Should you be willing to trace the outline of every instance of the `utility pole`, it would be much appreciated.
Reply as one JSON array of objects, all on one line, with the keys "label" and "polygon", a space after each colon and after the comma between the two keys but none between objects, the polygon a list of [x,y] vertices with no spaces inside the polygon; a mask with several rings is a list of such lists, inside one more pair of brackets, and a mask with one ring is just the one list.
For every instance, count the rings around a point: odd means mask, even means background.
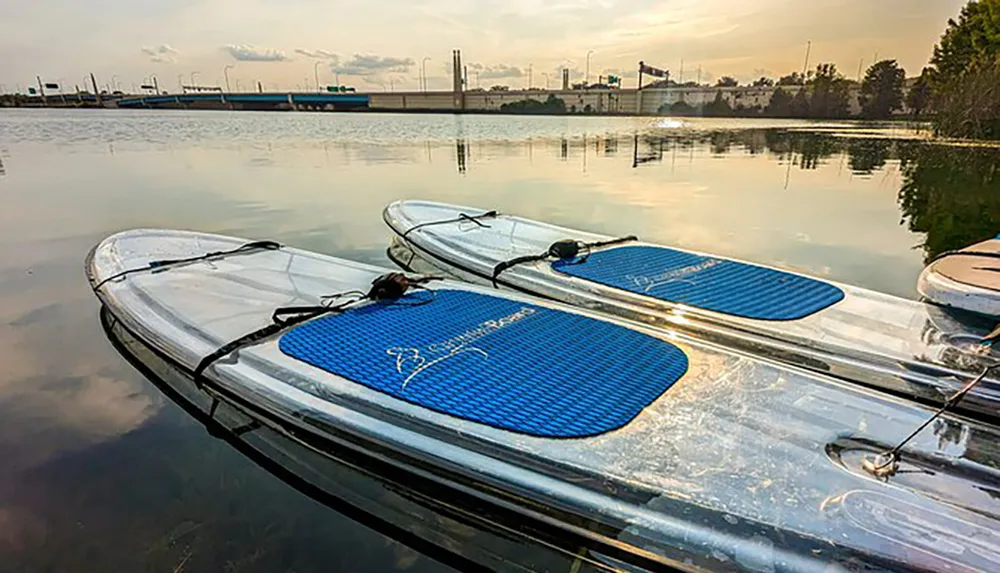
[{"label": "utility pole", "polygon": [[318,67],[321,62],[318,59],[314,64],[314,76],[316,88],[316,92],[320,92],[319,80],[318,75]]},{"label": "utility pole", "polygon": [[99,106],[103,106],[101,97],[95,77],[93,73],[91,73],[90,78],[93,85],[94,92],[97,103]]},{"label": "utility pole", "polygon": [[683,84],[684,68],[684,61],[685,60],[681,59],[680,63],[679,82],[677,83]]},{"label": "utility pole", "polygon": [[811,48],[811,40],[807,42],[807,48],[805,58],[802,75],[803,77],[803,82],[805,82],[805,78],[808,67],[809,60]]}]

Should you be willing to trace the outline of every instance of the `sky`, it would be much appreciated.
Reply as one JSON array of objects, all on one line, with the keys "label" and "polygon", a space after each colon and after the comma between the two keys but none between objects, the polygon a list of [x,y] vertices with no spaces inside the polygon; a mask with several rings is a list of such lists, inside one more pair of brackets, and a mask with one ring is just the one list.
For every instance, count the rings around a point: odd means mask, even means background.
[{"label": "sky", "polygon": [[362,91],[418,90],[425,70],[427,89],[451,89],[450,51],[460,49],[469,68],[470,87],[504,84],[515,88],[558,86],[560,68],[569,68],[574,81],[583,80],[589,68],[591,82],[607,72],[624,76],[624,87],[634,87],[637,61],[670,70],[673,77],[704,82],[729,74],[744,82],[763,75],[775,77],[803,69],[808,41],[810,69],[820,62],[834,62],[847,77],[856,78],[859,66],[868,67],[875,57],[897,59],[911,76],[920,74],[949,18],[957,15],[965,0],[475,0],[376,0],[372,1],[318,0],[3,0],[0,4],[0,89],[8,93],[35,81],[60,82],[69,90],[94,72],[101,87],[114,84],[128,91],[155,76],[161,89],[175,91],[180,83],[212,85],[246,90],[260,82],[266,90],[316,89],[316,75],[323,86],[339,82]]}]

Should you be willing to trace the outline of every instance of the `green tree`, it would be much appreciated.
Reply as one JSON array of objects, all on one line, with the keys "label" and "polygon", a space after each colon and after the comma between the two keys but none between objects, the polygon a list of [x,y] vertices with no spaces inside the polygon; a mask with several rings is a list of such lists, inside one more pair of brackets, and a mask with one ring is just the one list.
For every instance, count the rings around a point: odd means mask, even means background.
[{"label": "green tree", "polygon": [[730,76],[723,76],[717,81],[716,86],[719,87],[738,87],[738,81],[734,78]]},{"label": "green tree", "polygon": [[860,102],[863,116],[872,119],[885,119],[890,117],[893,111],[902,108],[903,93],[902,89],[905,79],[905,70],[898,66],[896,60],[881,60],[868,68],[861,86]]},{"label": "green tree", "polygon": [[545,102],[532,99],[526,99],[513,102],[505,103],[500,106],[500,111],[507,113],[532,114],[564,114],[568,112],[564,100],[549,93],[549,95]]},{"label": "green tree", "polygon": [[792,104],[793,98],[788,92],[781,88],[777,88],[773,93],[766,108],[764,109],[763,114],[770,117],[792,117]]},{"label": "green tree", "polygon": [[725,99],[721,90],[716,92],[716,95],[713,101],[703,106],[703,113],[705,116],[716,117],[724,117],[732,115],[732,109],[729,103]]},{"label": "green tree", "polygon": [[659,113],[668,113],[672,115],[687,116],[697,115],[699,110],[695,107],[682,100],[680,100],[669,104],[665,103],[658,109]]},{"label": "green tree", "polygon": [[809,116],[819,118],[839,118],[847,116],[848,102],[848,82],[837,70],[834,63],[822,63],[817,66],[815,75],[809,82],[812,91],[809,103]]},{"label": "green tree", "polygon": [[777,81],[776,85],[781,86],[801,85],[805,85],[806,81],[805,76],[796,72],[794,72],[788,75],[783,76]]},{"label": "green tree", "polygon": [[946,29],[935,49],[931,61],[933,72],[930,76],[932,92],[932,104],[935,109],[935,128],[938,133],[945,136],[1000,139],[1000,0],[979,0],[970,2],[962,9],[957,22],[950,18]]},{"label": "green tree", "polygon": [[926,109],[930,101],[931,93],[930,76],[933,70],[931,68],[925,67],[917,81],[911,86],[906,96],[906,105],[915,120],[921,113]]},{"label": "green tree", "polygon": [[935,46],[931,62],[935,72],[935,83],[941,85],[958,80],[974,66],[994,62],[1000,49],[1000,0],[975,0],[969,2],[962,10],[957,21],[949,19],[947,27],[939,43]]},{"label": "green tree", "polygon": [[804,118],[810,116],[811,102],[806,88],[800,88],[793,98],[791,103],[789,117]]},{"label": "green tree", "polygon": [[756,80],[751,83],[752,87],[771,87],[775,85],[775,81],[772,79],[763,76]]}]

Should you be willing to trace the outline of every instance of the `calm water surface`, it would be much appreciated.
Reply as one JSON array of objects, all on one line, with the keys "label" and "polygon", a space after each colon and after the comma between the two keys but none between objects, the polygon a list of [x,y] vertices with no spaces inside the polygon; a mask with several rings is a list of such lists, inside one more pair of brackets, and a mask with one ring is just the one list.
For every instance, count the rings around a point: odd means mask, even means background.
[{"label": "calm water surface", "polygon": [[108,234],[132,227],[170,227],[261,238],[391,267],[384,255],[388,237],[379,215],[385,203],[402,198],[423,198],[491,208],[613,235],[636,234],[644,239],[781,266],[910,298],[926,258],[1000,231],[1000,151],[988,147],[936,145],[908,127],[753,121],[532,117],[12,110],[0,114],[0,401],[0,571],[214,571],[443,570],[446,566],[306,497],[215,439],[123,360],[107,341],[82,270],[86,252]]}]

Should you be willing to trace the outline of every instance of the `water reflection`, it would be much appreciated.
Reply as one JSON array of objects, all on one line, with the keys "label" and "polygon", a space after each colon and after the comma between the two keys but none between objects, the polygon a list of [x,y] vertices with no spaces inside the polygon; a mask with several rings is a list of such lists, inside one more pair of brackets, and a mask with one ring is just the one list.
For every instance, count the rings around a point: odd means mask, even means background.
[{"label": "water reflection", "polygon": [[1000,153],[997,149],[981,148],[962,149],[923,144],[903,145],[900,155],[905,182],[899,192],[899,203],[903,218],[911,231],[927,234],[921,246],[928,260],[945,251],[959,248],[995,236],[1000,230]]},{"label": "water reflection", "polygon": [[901,218],[912,232],[927,234],[920,246],[927,261],[945,251],[960,248],[996,235],[1000,228],[1000,150],[993,148],[965,148],[886,138],[843,138],[823,134],[774,130],[716,131],[694,137],[684,134],[672,136],[633,135],[633,166],[662,162],[664,147],[707,146],[715,155],[728,155],[740,151],[753,155],[767,151],[779,160],[806,170],[814,170],[838,156],[846,157],[849,168],[855,175],[870,176],[887,168],[887,162],[896,161],[903,173],[903,182],[898,194]]}]

